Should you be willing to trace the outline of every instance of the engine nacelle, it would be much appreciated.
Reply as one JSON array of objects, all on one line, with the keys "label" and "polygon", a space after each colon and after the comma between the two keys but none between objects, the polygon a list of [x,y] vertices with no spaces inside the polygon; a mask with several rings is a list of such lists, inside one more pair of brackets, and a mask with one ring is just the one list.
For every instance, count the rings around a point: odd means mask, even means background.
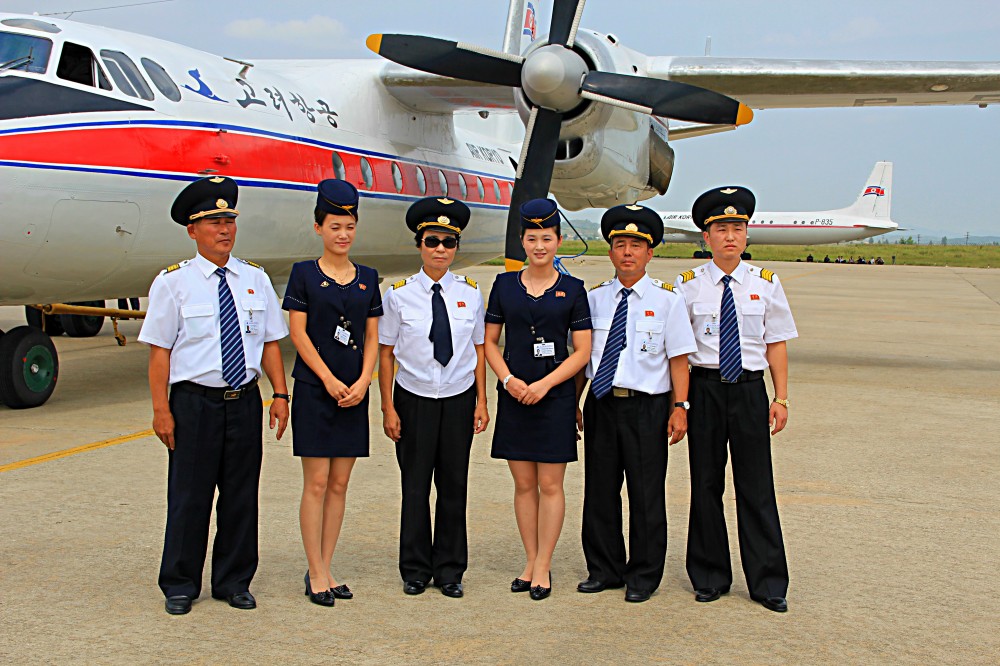
[{"label": "engine nacelle", "polygon": [[[602,208],[643,200],[665,192],[669,184],[674,162],[674,154],[667,142],[667,121],[605,104],[583,100],[579,106],[564,115],[550,190],[564,208],[574,211],[590,207]],[[615,36],[580,30],[573,47],[593,69],[629,75],[645,75],[647,56],[621,46]],[[521,90],[515,91],[515,105],[525,124],[530,113],[530,106]],[[545,45],[544,38],[538,40],[528,52]]]}]

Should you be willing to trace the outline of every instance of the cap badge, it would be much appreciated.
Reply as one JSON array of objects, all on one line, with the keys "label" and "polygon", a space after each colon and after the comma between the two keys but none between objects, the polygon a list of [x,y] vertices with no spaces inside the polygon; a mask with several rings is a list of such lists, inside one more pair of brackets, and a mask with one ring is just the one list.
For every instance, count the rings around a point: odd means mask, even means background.
[{"label": "cap badge", "polygon": [[728,206],[724,209],[724,213],[727,215],[734,215],[737,213],[737,209],[732,206]]},{"label": "cap badge", "polygon": [[633,204],[632,205],[628,205],[625,207],[629,210],[637,211],[642,209],[642,206],[641,206]]},{"label": "cap badge", "polygon": [[725,189],[720,190],[721,193],[726,194],[732,194],[738,191],[734,188],[727,188]]},{"label": "cap badge", "polygon": [[437,218],[437,222],[446,224],[450,222],[450,218],[446,216],[442,215]]},{"label": "cap badge", "polygon": [[638,228],[636,224],[634,223],[630,223],[625,226],[625,231],[632,232],[637,232]]},{"label": "cap badge", "polygon": [[222,199],[218,199],[216,202],[217,207],[221,209],[226,209],[228,208],[228,204],[226,200]]},{"label": "cap badge", "polygon": [[439,198],[438,201],[443,204],[446,205],[450,205],[450,204],[454,203],[454,201],[450,199],[446,198]]},{"label": "cap badge", "polygon": [[352,205],[342,205],[344,206],[339,206],[343,209],[349,211],[351,210],[356,206]]},{"label": "cap badge", "polygon": [[225,180],[224,177],[212,177],[214,178],[210,178],[210,182],[215,183],[221,183]]}]

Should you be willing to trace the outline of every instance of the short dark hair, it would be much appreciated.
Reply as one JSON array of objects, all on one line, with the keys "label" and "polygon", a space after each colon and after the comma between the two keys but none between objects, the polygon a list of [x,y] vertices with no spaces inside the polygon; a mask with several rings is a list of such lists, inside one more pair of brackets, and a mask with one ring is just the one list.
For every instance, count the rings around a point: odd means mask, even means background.
[{"label": "short dark hair", "polygon": [[[336,215],[323,210],[318,207],[314,209],[314,216],[315,224],[319,226],[323,226],[325,219],[328,215]],[[353,215],[347,214],[346,217],[350,217],[356,221],[357,223],[357,219]]]},{"label": "short dark hair", "polygon": [[555,232],[558,237],[562,237],[561,230],[561,222],[553,227],[542,228],[538,229],[529,229],[522,226],[521,228],[519,237],[523,239],[524,236],[528,230],[535,231],[542,231],[547,229],[551,229]]}]

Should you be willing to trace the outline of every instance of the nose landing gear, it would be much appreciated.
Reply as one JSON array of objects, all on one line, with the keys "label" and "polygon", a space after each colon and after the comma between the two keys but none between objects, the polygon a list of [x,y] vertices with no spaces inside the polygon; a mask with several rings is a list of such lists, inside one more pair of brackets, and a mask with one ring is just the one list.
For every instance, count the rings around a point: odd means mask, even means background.
[{"label": "nose landing gear", "polygon": [[19,326],[0,336],[0,402],[11,408],[17,409],[35,407],[46,402],[54,390],[59,370],[58,355],[50,337],[40,329],[29,326]]}]

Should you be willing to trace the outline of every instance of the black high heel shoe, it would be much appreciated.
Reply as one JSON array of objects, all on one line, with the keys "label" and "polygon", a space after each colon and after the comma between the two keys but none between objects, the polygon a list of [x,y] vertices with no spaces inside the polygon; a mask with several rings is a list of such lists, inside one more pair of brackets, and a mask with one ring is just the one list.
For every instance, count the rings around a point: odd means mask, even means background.
[{"label": "black high heel shoe", "polygon": [[318,605],[329,607],[335,606],[335,598],[333,594],[330,590],[325,590],[318,593],[312,592],[310,582],[308,570],[304,575],[305,587],[305,596],[309,597],[311,602]]},{"label": "black high heel shoe", "polygon": [[524,580],[520,578],[515,578],[512,582],[510,586],[511,592],[515,593],[528,592],[531,587],[530,580]]},{"label": "black high heel shoe", "polygon": [[350,588],[346,584],[342,584],[331,589],[330,591],[332,595],[336,598],[341,599],[352,599],[354,595]]},{"label": "black high heel shoe", "polygon": [[549,587],[543,587],[539,585],[533,586],[530,589],[530,598],[535,601],[542,600],[550,596],[552,588],[552,575],[550,571],[549,575],[550,581]]}]

